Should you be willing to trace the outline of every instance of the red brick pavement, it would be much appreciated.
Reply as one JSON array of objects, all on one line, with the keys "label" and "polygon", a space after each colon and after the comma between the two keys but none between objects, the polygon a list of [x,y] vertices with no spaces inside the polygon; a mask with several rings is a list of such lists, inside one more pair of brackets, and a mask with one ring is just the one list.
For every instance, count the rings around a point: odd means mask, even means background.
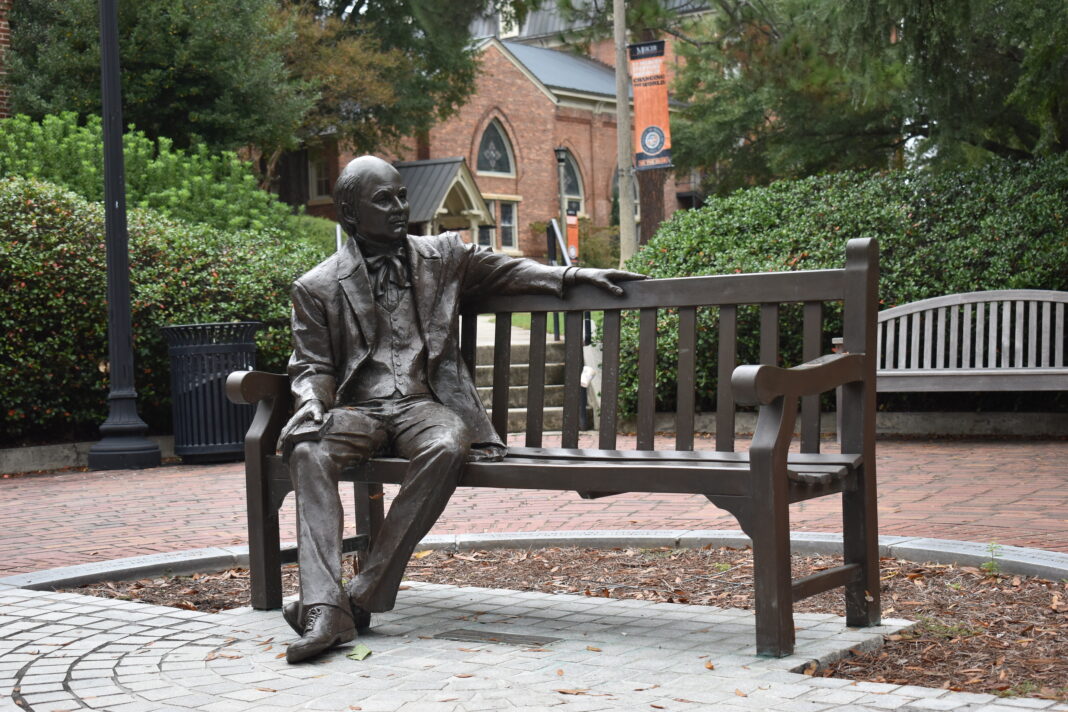
[{"label": "red brick pavement", "polygon": [[[139,471],[70,472],[0,480],[0,575],[131,556],[246,542],[242,464],[236,463],[206,466],[171,466]],[[972,441],[890,441],[878,442],[880,533],[999,543],[1068,552],[1068,442]],[[526,490],[477,490],[460,488],[433,531],[439,534],[582,529],[738,529],[735,520],[703,499],[687,495],[633,494],[587,501],[574,494]],[[832,498],[794,505],[790,512],[796,531],[840,531],[840,516]],[[294,539],[292,498],[283,509],[282,540]]]}]

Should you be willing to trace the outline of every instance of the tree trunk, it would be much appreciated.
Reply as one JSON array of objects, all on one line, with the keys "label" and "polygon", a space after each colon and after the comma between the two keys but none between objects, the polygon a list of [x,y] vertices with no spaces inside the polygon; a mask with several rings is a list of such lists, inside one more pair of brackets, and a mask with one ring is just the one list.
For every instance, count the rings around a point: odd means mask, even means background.
[{"label": "tree trunk", "polygon": [[639,245],[644,245],[649,241],[665,218],[664,186],[669,170],[658,168],[636,172],[639,189],[641,225],[640,223]]}]

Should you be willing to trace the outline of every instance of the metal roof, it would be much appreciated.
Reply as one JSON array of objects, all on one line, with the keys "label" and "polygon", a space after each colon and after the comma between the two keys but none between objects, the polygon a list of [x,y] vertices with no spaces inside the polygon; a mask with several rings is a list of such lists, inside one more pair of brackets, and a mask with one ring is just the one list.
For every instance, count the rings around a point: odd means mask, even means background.
[{"label": "metal roof", "polygon": [[435,217],[456,179],[463,161],[461,157],[393,163],[400,175],[403,183],[408,189],[410,209],[409,221],[413,223],[428,222]]},{"label": "metal roof", "polygon": [[[566,35],[570,31],[585,28],[589,23],[581,20],[571,21],[566,20],[553,1],[546,6],[529,12],[517,35],[508,38],[520,40]],[[500,35],[500,30],[497,15],[490,10],[476,17],[470,28],[473,37],[478,38]],[[688,14],[709,9],[710,5],[707,0],[666,0],[664,4],[666,9],[682,14]],[[573,0],[576,6],[583,7],[589,4],[590,0]]]},{"label": "metal roof", "polygon": [[594,60],[564,51],[541,48],[510,41],[501,42],[540,82],[552,88],[615,97],[615,73],[612,68]]}]

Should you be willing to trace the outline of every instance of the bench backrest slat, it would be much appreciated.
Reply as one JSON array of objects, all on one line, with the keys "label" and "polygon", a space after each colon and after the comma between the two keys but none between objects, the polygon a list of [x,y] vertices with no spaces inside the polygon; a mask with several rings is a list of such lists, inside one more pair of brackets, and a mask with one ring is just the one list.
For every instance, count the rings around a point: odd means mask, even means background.
[{"label": "bench backrest slat", "polygon": [[1055,347],[1054,360],[1054,366],[1059,368],[1064,366],[1065,322],[1065,303],[1060,303],[1056,305],[1056,314],[1054,324],[1055,325],[1053,343]]},{"label": "bench backrest slat", "polygon": [[[819,357],[822,353],[823,313],[823,306],[821,302],[805,302],[803,307],[802,344],[802,360],[807,362]],[[818,453],[820,449],[820,396],[805,396],[801,402],[801,453]]]},{"label": "bench backrest slat", "polygon": [[1028,318],[1027,363],[1027,367],[1037,367],[1038,363],[1037,358],[1038,334],[1038,304],[1032,301],[1028,303],[1029,314]]},{"label": "bench backrest slat", "polygon": [[778,365],[779,353],[779,303],[762,303],[760,307],[760,341],[759,360],[761,364],[770,365]]},{"label": "bench backrest slat", "polygon": [[644,308],[639,311],[638,381],[637,442],[637,450],[654,450],[656,389],[655,386],[656,364],[656,346],[657,308]]},{"label": "bench backrest slat", "polygon": [[1013,367],[1024,367],[1024,335],[1025,305],[1023,301],[1015,301],[1015,310],[1014,335],[1015,340],[1013,354]]},{"label": "bench backrest slat", "polygon": [[986,316],[986,303],[980,303],[976,305],[976,324],[975,351],[974,364],[975,368],[986,368],[984,351],[985,345],[985,331],[987,323]]},{"label": "bench backrest slat", "polygon": [[696,403],[696,322],[697,308],[692,306],[679,308],[678,364],[677,371],[676,448],[679,452],[693,450]]},{"label": "bench backrest slat", "polygon": [[583,312],[570,311],[565,314],[565,357],[563,421],[562,432],[562,448],[577,448],[580,422],[580,412],[582,405],[580,397],[580,380],[583,363],[582,351],[583,343],[582,335]]},{"label": "bench backrest slat", "polygon": [[964,306],[962,358],[962,368],[972,368],[972,321],[973,305],[969,303]]},{"label": "bench backrest slat", "polygon": [[729,385],[731,376],[737,364],[737,307],[733,305],[720,306],[719,315],[717,374],[718,382],[716,405],[716,450],[725,452],[734,451],[735,413],[735,403],[733,393]]},{"label": "bench backrest slat", "polygon": [[477,321],[474,317],[473,317],[469,318],[461,318],[460,327],[460,345],[461,357],[469,373],[474,377],[476,366]]},{"label": "bench backrest slat", "polygon": [[547,322],[546,312],[536,312],[531,314],[531,324],[528,357],[528,370],[527,403],[525,443],[527,447],[541,447],[544,420],[545,380]]},{"label": "bench backrest slat", "polygon": [[617,441],[620,349],[621,311],[616,309],[604,311],[602,329],[602,372],[600,406],[599,449],[615,450]]},{"label": "bench backrest slat", "polygon": [[948,368],[957,368],[959,363],[959,353],[958,349],[959,339],[959,310],[955,308],[950,309],[949,357]]},{"label": "bench backrest slat", "polygon": [[495,338],[493,356],[493,386],[491,408],[491,421],[499,437],[506,441],[507,435],[508,413],[508,402],[510,382],[511,334],[511,314],[498,312],[495,316]]}]

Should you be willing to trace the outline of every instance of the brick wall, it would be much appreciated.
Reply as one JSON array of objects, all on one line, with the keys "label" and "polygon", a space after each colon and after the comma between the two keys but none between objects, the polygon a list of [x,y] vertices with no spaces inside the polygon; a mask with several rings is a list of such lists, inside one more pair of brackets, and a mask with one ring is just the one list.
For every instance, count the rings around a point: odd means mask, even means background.
[{"label": "brick wall", "polygon": [[10,94],[7,82],[7,74],[6,53],[10,43],[10,31],[8,17],[11,5],[11,0],[0,0],[0,119],[9,116],[9,100]]}]

